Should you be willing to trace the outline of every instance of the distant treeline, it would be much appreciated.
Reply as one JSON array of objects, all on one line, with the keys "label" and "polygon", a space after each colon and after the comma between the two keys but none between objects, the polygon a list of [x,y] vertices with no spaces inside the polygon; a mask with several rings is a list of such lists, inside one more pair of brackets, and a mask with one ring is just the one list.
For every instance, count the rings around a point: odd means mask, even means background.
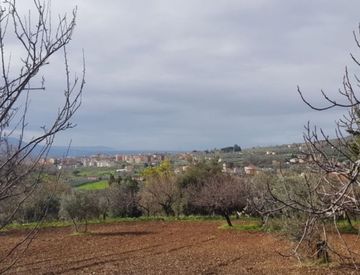
[{"label": "distant treeline", "polygon": [[236,144],[234,146],[226,147],[220,149],[221,151],[225,153],[236,152],[240,152],[242,150],[240,146]]}]

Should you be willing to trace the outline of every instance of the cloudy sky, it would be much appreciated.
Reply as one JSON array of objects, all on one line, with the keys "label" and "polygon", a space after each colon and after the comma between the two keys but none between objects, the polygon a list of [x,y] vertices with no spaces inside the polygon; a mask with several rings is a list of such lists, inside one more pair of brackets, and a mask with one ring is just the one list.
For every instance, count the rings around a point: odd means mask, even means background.
[{"label": "cloudy sky", "polygon": [[[85,50],[87,76],[82,105],[74,119],[78,127],[58,136],[57,144],[67,144],[72,138],[72,144],[81,146],[102,145],[119,149],[182,150],[205,149],[237,144],[244,147],[297,142],[302,141],[303,126],[309,120],[333,134],[334,122],[344,111],[313,112],[302,102],[295,88],[300,85],[305,96],[312,102],[321,106],[320,88],[335,97],[341,82],[345,66],[351,64],[349,53],[360,54],[354,44],[352,33],[360,21],[360,0],[314,0],[310,1],[286,0],[109,0],[102,1],[88,0],[61,1],[53,0],[52,6],[53,14],[71,11],[71,7],[78,6],[77,27],[69,48],[72,71],[81,73],[81,50]],[[33,98],[31,104],[31,120],[28,136],[34,135],[61,103],[63,65],[60,56],[55,56],[48,67],[42,72],[46,77],[47,91]],[[22,9],[30,8],[31,1],[19,0]]]}]

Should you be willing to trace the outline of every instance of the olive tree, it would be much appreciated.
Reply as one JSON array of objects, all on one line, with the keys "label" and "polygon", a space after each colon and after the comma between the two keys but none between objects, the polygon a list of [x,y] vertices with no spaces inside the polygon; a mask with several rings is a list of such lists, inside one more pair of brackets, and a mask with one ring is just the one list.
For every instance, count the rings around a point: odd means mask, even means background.
[{"label": "olive tree", "polygon": [[130,177],[125,177],[127,178],[121,179],[117,182],[111,184],[110,188],[107,190],[107,196],[109,200],[109,207],[110,211],[113,216],[126,217],[137,217],[142,214],[140,208],[139,203],[139,199],[140,199],[138,194],[139,190],[139,183],[135,180]]},{"label": "olive tree", "polygon": [[79,225],[84,224],[83,232],[87,232],[88,226],[88,221],[93,218],[98,218],[102,214],[102,210],[100,206],[98,194],[94,192],[86,191],[74,191],[69,195],[68,195],[63,198],[61,208],[62,216],[71,220],[75,227],[76,232],[82,231],[81,230]]},{"label": "olive tree", "polygon": [[[268,191],[270,185],[272,190],[282,190],[282,184],[280,184],[279,176],[268,173],[260,173],[251,177],[247,177],[243,180],[245,180],[247,184],[248,195],[247,202],[246,213],[255,216],[260,217],[262,222],[262,226],[266,227],[269,217],[273,217],[278,216],[280,212],[284,210],[285,206],[274,199],[272,195]],[[288,182],[287,177],[284,181]]]}]

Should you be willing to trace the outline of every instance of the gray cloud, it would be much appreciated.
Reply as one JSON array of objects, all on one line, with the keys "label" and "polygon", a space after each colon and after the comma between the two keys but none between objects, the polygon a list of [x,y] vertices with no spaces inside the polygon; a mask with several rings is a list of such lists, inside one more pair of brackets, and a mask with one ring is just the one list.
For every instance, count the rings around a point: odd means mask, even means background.
[{"label": "gray cloud", "polygon": [[[76,0],[72,1],[53,1],[54,13],[68,11],[76,4],[79,8],[77,29],[69,50],[73,71],[81,72],[81,51],[85,48],[87,68],[87,83],[82,106],[75,118],[78,127],[59,136],[57,142],[64,145],[71,137],[74,145],[106,145],[121,149],[196,149],[211,148],[236,143],[247,146],[295,142],[302,139],[303,124],[311,120],[333,133],[334,121],[342,111],[335,110],[324,113],[311,112],[301,101],[296,91],[296,85],[300,84],[306,96],[317,104],[323,104],[319,92],[322,87],[335,97],[340,84],[345,65],[351,63],[349,51],[357,52],[353,42],[352,33],[360,20],[358,13],[360,6],[358,1],[323,0],[311,1],[245,1],[232,0],[220,1],[198,0],[114,1]],[[32,104],[32,113],[34,120],[29,129],[35,131],[44,121],[44,113],[49,114],[60,104],[63,81],[61,71],[63,64],[60,56],[55,56],[47,70],[48,90],[46,94],[35,95]]]}]

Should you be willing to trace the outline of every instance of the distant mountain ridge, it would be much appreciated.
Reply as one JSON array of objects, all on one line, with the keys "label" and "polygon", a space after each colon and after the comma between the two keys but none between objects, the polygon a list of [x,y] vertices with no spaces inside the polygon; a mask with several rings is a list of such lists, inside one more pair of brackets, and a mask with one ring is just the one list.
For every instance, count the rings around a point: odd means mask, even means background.
[{"label": "distant mountain ridge", "polygon": [[[75,157],[88,156],[100,154],[114,155],[117,154],[125,154],[129,155],[142,154],[167,153],[177,153],[185,151],[180,151],[150,150],[121,150],[110,147],[104,146],[66,146],[52,145],[49,151],[48,157],[54,157],[58,158],[65,157]],[[14,146],[18,146],[19,139],[12,137],[8,137],[7,140],[8,144]],[[44,147],[44,145],[39,145],[33,150],[32,154],[35,155],[40,153]],[[23,141],[21,146],[25,146],[28,142]]]},{"label": "distant mountain ridge", "polygon": [[[48,156],[51,157],[61,157],[68,156],[70,157],[87,156],[99,154],[115,154],[123,152],[110,147],[102,146],[60,146],[54,145],[50,148]],[[8,144],[14,146],[18,146],[19,139],[12,137],[8,137],[7,140]],[[40,153],[44,147],[44,145],[38,145],[33,151],[33,155]],[[22,141],[22,146],[24,146],[28,143],[26,141]]]},{"label": "distant mountain ridge", "polygon": [[100,154],[114,154],[118,153],[118,150],[109,147],[103,146],[52,146],[49,151],[49,156],[52,157],[60,157],[67,156],[71,157],[86,156]]},{"label": "distant mountain ridge", "polygon": [[133,155],[138,154],[143,154],[164,153],[178,153],[181,151],[175,151],[153,150],[123,150],[115,149],[110,147],[102,146],[71,146],[68,150],[68,146],[52,146],[49,152],[49,157],[60,157],[67,156],[72,157],[89,156],[99,154],[106,154],[110,155],[121,154]]}]

